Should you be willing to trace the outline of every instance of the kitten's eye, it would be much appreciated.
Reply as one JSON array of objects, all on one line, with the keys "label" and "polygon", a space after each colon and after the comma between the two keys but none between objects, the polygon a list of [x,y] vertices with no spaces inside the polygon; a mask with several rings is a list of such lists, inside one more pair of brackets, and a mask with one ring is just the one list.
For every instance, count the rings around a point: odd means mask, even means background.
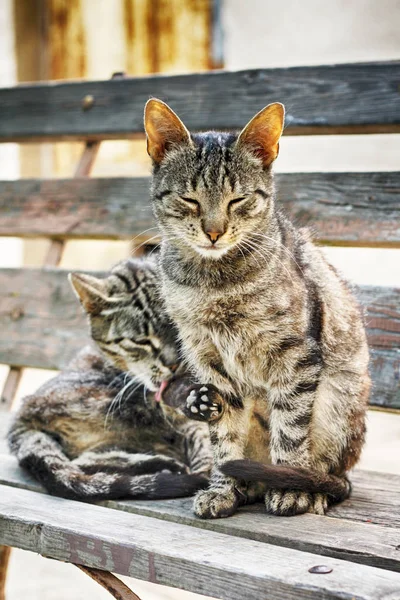
[{"label": "kitten's eye", "polygon": [[239,197],[232,200],[228,203],[228,207],[230,207],[240,203],[245,200],[246,200],[246,197]]},{"label": "kitten's eye", "polygon": [[180,196],[181,199],[187,203],[188,203],[194,206],[195,207],[199,208],[200,206],[199,202],[196,200],[191,198]]}]

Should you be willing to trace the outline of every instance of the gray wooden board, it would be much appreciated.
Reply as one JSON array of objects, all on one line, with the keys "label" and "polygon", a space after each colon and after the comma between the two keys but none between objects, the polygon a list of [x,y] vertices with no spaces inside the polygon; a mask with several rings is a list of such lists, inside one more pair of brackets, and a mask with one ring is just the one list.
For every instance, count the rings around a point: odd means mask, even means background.
[{"label": "gray wooden board", "polygon": [[[265,508],[260,504],[242,508],[233,518],[214,520],[201,520],[192,515],[192,498],[158,501],[135,501],[125,500],[103,502],[104,506],[136,514],[201,528],[257,541],[343,559],[350,561],[400,572],[400,477],[382,474],[359,471],[354,473],[352,479],[354,488],[352,498],[330,510],[328,518],[315,515],[305,515],[289,518],[279,518],[265,514]],[[18,467],[16,459],[8,455],[0,455],[0,484],[43,493],[44,489],[29,473]]]},{"label": "gray wooden board", "polygon": [[[197,74],[170,76],[154,76],[89,82],[53,83],[20,86],[0,90],[1,119],[0,126],[0,141],[33,141],[59,138],[70,139],[99,139],[132,137],[135,133],[143,131],[143,110],[145,102],[151,97],[159,97],[172,105],[190,129],[235,129],[243,127],[249,119],[265,105],[274,101],[284,102],[287,109],[285,134],[302,134],[400,131],[400,119],[398,85],[400,78],[400,62],[366,63],[272,69],[261,69],[237,72],[212,72]],[[87,95],[93,96],[94,102],[92,109],[82,110],[82,100]]]},{"label": "gray wooden board", "polygon": [[[320,598],[329,599],[400,599],[400,574],[376,568],[318,555],[226,535],[170,522],[162,522],[157,519],[126,513],[99,506],[78,503],[6,486],[0,486],[0,543],[38,552],[46,556],[102,569],[229,600],[258,599],[262,597],[279,600]],[[324,575],[309,574],[309,568],[322,563],[333,569],[331,573]]]},{"label": "gray wooden board", "polygon": [[[46,270],[30,269],[0,269],[0,362],[17,366],[26,366],[44,368],[61,368],[65,366],[76,351],[83,347],[88,341],[85,318],[67,280],[66,271],[51,269]],[[400,289],[368,286],[358,288],[359,301],[367,308],[367,321],[369,338],[372,349],[371,372],[374,383],[371,404],[400,409],[400,381],[398,375],[400,368]]]},{"label": "gray wooden board", "polygon": [[[100,238],[129,239],[156,225],[151,210],[149,194],[150,178],[87,178],[69,179],[0,181],[0,235],[41,236],[56,238]],[[298,225],[311,227],[317,241],[333,244],[395,246],[400,246],[400,173],[297,173],[277,175],[278,200]],[[156,228],[145,233],[149,238],[156,233]]]}]

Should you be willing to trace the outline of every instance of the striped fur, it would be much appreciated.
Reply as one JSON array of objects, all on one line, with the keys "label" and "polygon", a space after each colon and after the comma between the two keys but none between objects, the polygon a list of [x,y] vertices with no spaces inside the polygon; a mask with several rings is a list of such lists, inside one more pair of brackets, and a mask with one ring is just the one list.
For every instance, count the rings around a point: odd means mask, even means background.
[{"label": "striped fur", "polygon": [[[350,289],[313,243],[307,231],[295,228],[276,204],[272,164],[278,153],[284,113],[282,105],[272,104],[255,116],[240,134],[210,132],[191,135],[175,114],[162,101],[150,100],[146,106],[145,119],[149,153],[153,160],[152,198],[154,211],[163,236],[161,255],[163,289],[168,312],[178,326],[184,359],[199,381],[215,386],[223,400],[221,414],[209,422],[215,461],[210,489],[199,493],[195,502],[195,514],[205,518],[225,516],[233,513],[246,495],[246,488],[218,468],[223,463],[247,458],[264,464],[283,465],[341,478],[337,491],[343,488],[346,474],[359,459],[365,436],[365,419],[369,396],[368,351],[362,317]],[[313,512],[324,514],[328,505],[327,493],[315,493],[309,488],[291,489],[289,480],[287,490],[269,488],[265,494],[266,511],[279,515]],[[195,415],[200,415],[199,405],[194,405]]]},{"label": "striped fur", "polygon": [[[53,494],[75,499],[94,500],[128,497],[135,498],[165,498],[191,495],[206,484],[211,464],[211,452],[207,425],[188,420],[180,410],[178,396],[189,385],[184,376],[174,375],[177,353],[174,331],[157,291],[156,266],[152,263],[132,260],[121,263],[103,280],[88,276],[80,277],[77,292],[89,317],[91,331],[103,353],[89,347],[83,349],[66,369],[25,400],[11,427],[8,438],[11,451],[16,455],[21,466],[25,467]],[[155,401],[155,392],[164,380],[170,380],[161,402]],[[129,374],[113,366],[109,360],[129,370]]]}]

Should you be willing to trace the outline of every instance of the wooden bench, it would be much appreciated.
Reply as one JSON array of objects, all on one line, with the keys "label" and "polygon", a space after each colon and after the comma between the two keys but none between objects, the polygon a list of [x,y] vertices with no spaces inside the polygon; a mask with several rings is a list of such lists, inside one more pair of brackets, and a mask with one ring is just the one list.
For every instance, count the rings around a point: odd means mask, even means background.
[{"label": "wooden bench", "polygon": [[[12,365],[3,394],[0,441],[0,542],[3,546],[0,573],[4,581],[9,545],[79,565],[119,598],[138,598],[106,572],[110,571],[229,600],[269,598],[274,599],[325,598],[400,599],[400,476],[358,471],[353,474],[353,497],[330,511],[328,516],[305,515],[287,519],[265,515],[262,505],[244,508],[236,515],[226,520],[204,521],[192,516],[191,499],[163,501],[124,501],[90,505],[48,496],[28,474],[19,469],[14,458],[8,455],[4,439],[10,404],[23,367],[61,369],[86,340],[85,322],[63,271],[56,269],[66,238],[129,239],[154,225],[148,201],[148,178],[89,179],[88,175],[101,140],[130,138],[143,135],[142,119],[144,103],[151,96],[161,97],[175,109],[191,130],[241,128],[265,103],[280,100],[287,106],[286,135],[400,132],[400,62],[248,71],[236,73],[217,72],[195,75],[25,86],[0,90],[0,142],[29,142],[84,139],[86,147],[74,178],[65,180],[25,180],[0,182],[0,236],[47,237],[52,241],[44,269],[0,269],[0,362]],[[312,226],[320,243],[351,246],[400,247],[400,174],[392,173],[298,173],[277,175],[278,198],[298,224]],[[400,409],[400,289],[363,286],[357,292],[368,313],[368,335],[372,353],[371,370],[374,384],[371,406],[396,412]],[[312,572],[317,565],[324,565],[323,573]]]}]

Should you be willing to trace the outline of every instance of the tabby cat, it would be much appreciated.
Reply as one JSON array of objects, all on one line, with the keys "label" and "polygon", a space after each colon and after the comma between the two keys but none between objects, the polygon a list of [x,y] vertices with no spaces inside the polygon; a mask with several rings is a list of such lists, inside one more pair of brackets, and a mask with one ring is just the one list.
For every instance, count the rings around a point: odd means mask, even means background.
[{"label": "tabby cat", "polygon": [[[27,468],[51,493],[69,498],[95,500],[125,497],[163,498],[191,495],[206,484],[212,460],[208,429],[207,425],[188,420],[179,408],[179,399],[189,383],[188,377],[173,375],[178,358],[175,333],[158,294],[156,265],[149,261],[128,260],[117,265],[105,279],[76,274],[71,276],[72,283],[89,317],[92,336],[103,352],[88,347],[81,351],[67,369],[45,384],[34,394],[26,398],[12,425],[8,438],[10,447],[22,466]],[[159,387],[165,388],[161,399]]]},{"label": "tabby cat", "polygon": [[[256,485],[246,490],[242,480],[266,480],[264,497],[267,511],[279,516],[310,512],[324,515],[330,499],[342,499],[350,493],[346,475],[359,458],[365,435],[365,420],[370,386],[367,343],[360,310],[350,290],[304,229],[296,229],[276,204],[271,163],[277,158],[284,120],[284,105],[275,102],[259,112],[239,134],[213,132],[191,134],[170,107],[155,98],[146,104],[145,119],[148,152],[153,161],[152,194],[153,209],[162,233],[161,264],[164,294],[168,312],[177,325],[185,361],[203,384],[193,387],[187,401],[187,411],[192,417],[209,421],[214,457],[214,466],[209,489],[199,492],[195,500],[195,514],[206,519],[232,515],[238,505],[257,496],[264,486]],[[243,462],[243,458],[278,466],[274,469],[260,464]]]}]

